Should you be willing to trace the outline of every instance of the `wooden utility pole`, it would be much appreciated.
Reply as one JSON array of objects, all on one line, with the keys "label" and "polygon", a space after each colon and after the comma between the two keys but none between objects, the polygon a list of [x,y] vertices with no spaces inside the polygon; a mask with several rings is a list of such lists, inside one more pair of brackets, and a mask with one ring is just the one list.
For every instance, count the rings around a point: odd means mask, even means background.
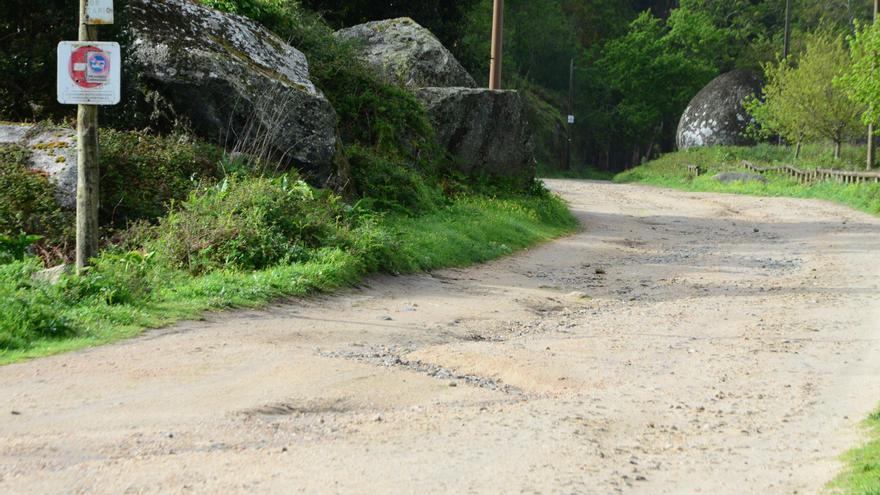
[{"label": "wooden utility pole", "polygon": [[[784,38],[783,55],[782,57],[783,63],[787,62],[790,52],[791,28],[792,0],[786,0],[785,4],[784,23]],[[782,146],[784,143],[783,138],[780,134],[777,138],[778,142],[777,141],[778,146]]]},{"label": "wooden utility pole", "polygon": [[[79,274],[97,254],[98,242],[99,167],[98,160],[98,107],[94,105],[78,105],[77,120],[78,151],[77,182],[76,255],[76,269]],[[97,41],[97,28],[87,24],[86,12],[88,0],[80,0],[79,23],[79,41]]]},{"label": "wooden utility pole", "polygon": [[784,32],[784,41],[783,60],[787,60],[790,53],[791,31],[792,2],[792,0],[786,0],[785,9]]},{"label": "wooden utility pole", "polygon": [[[867,148],[867,163],[866,168],[870,171],[874,167],[875,159],[875,127],[874,123],[870,123],[868,127]],[[878,18],[878,13],[880,13],[880,0],[874,0],[874,11],[873,20],[876,25]]]},{"label": "wooden utility pole", "polygon": [[503,50],[503,24],[504,4],[503,0],[494,0],[491,52],[489,89],[493,90],[497,90],[501,89],[501,78]]}]

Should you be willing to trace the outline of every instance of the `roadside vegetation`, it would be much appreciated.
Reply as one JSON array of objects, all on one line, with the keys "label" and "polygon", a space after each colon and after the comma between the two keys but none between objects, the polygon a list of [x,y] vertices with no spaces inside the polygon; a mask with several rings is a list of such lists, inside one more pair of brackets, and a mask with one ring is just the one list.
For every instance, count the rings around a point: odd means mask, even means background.
[{"label": "roadside vegetation", "polygon": [[[218,150],[219,161],[178,189],[166,183],[205,165],[205,143],[184,140],[162,154],[180,159],[172,173],[149,186],[166,192],[163,214],[155,217],[154,204],[111,194],[116,176],[108,154],[107,190],[128,220],[122,228],[107,221],[103,252],[84,275],[64,274],[53,285],[40,278],[39,271],[63,259],[69,242],[69,215],[60,211],[45,178],[23,172],[23,164],[5,160],[0,180],[22,178],[14,188],[0,188],[4,233],[0,238],[0,363],[104,343],[135,335],[144,328],[160,326],[185,318],[197,318],[204,310],[261,306],[275,300],[348,286],[373,272],[404,273],[486,261],[569,232],[577,225],[562,201],[536,183],[529,190],[488,183],[444,192],[439,183],[432,184],[431,203],[413,214],[405,208],[381,208],[369,197],[350,204],[332,191],[311,188],[292,171],[271,176],[250,173],[246,163],[231,164]],[[117,132],[107,134],[109,152],[117,140],[142,140],[147,151],[164,148],[167,139]],[[136,147],[117,157],[121,165],[170,163],[145,160]],[[35,225],[29,234],[18,234],[22,219],[58,226],[57,231]]]},{"label": "roadside vegetation", "polygon": [[[725,172],[749,172],[741,164],[745,160],[760,166],[775,166],[792,163],[791,158],[793,150],[771,145],[761,145],[754,147],[725,147],[701,148],[667,154],[658,159],[617,175],[614,180],[622,183],[637,182],[691,191],[719,192],[766,196],[778,196],[822,199],[832,201],[880,216],[880,183],[858,184],[844,184],[828,181],[811,184],[802,184],[781,173],[765,173],[766,182],[754,181],[723,183],[714,178],[717,174]],[[802,168],[826,168],[830,162],[837,163],[829,152],[829,146],[805,146],[802,158],[796,165]],[[864,147],[847,147],[842,154],[854,157],[853,167],[863,159]],[[699,166],[702,171],[701,176],[693,177],[688,170],[689,165]]]},{"label": "roadside vegetation", "polygon": [[[423,107],[411,94],[382,82],[356,60],[351,47],[336,41],[325,19],[296,2],[277,0],[203,0],[208,5],[254,18],[308,54],[314,82],[324,91],[340,117],[341,158],[351,170],[352,187],[338,190],[314,188],[294,169],[284,167],[267,155],[254,156],[227,150],[193,137],[187,123],[166,118],[174,112],[145,108],[134,99],[104,112],[101,136],[101,253],[81,276],[60,271],[50,277],[44,270],[71,261],[73,250],[73,215],[59,206],[55,190],[46,177],[28,169],[28,150],[14,145],[0,146],[0,363],[109,342],[182,319],[197,318],[207,310],[260,306],[283,299],[350,286],[373,272],[403,273],[483,262],[571,232],[577,224],[564,203],[536,181],[460,176],[438,143]],[[49,97],[30,105],[13,95],[43,67],[31,64],[0,85],[1,117],[23,121],[47,118],[70,122],[70,109],[58,108]],[[38,26],[32,26],[37,45],[68,32],[67,26],[43,37]],[[64,11],[68,2],[40,0],[53,15]],[[20,53],[28,53],[17,36],[12,43]],[[2,22],[15,22],[16,12],[5,12]]]},{"label": "roadside vegetation", "polygon": [[838,493],[848,495],[875,495],[880,494],[880,409],[866,421],[865,425],[870,439],[862,446],[853,450],[844,456],[844,460],[848,465],[847,470],[834,482],[829,486],[833,493]]}]

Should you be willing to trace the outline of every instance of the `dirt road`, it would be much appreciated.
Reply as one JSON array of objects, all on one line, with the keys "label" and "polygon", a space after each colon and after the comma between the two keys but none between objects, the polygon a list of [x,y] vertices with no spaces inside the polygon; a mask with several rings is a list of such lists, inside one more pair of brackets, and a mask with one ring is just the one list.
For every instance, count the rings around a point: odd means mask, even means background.
[{"label": "dirt road", "polygon": [[418,276],[373,278],[366,287],[341,295],[291,303],[261,312],[216,315],[115,345],[0,368],[0,493],[506,493],[771,494],[818,493],[839,467],[835,457],[860,441],[857,425],[880,400],[880,220],[823,202],[686,193],[643,187],[571,181],[548,182],[568,199],[585,227],[577,235],[489,265]]}]

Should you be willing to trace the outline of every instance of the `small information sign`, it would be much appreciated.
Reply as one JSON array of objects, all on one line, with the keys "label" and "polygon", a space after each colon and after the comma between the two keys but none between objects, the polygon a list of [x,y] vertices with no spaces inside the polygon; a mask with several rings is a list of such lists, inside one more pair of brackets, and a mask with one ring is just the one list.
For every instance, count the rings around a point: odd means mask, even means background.
[{"label": "small information sign", "polygon": [[85,23],[91,25],[106,25],[114,23],[114,11],[113,0],[86,0]]},{"label": "small information sign", "polygon": [[58,46],[57,83],[58,103],[67,104],[100,105],[115,105],[121,100],[121,81],[122,63],[119,43],[113,42],[61,42]]},{"label": "small information sign", "polygon": [[575,124],[575,116],[573,115],[568,115],[568,124],[572,125]]}]

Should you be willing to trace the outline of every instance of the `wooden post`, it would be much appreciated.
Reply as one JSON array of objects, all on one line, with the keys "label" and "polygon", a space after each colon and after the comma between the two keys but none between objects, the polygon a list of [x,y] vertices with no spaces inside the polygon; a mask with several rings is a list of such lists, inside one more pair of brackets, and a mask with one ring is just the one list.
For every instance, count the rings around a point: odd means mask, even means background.
[{"label": "wooden post", "polygon": [[489,89],[494,90],[501,90],[501,85],[502,62],[503,52],[503,22],[504,4],[503,0],[494,0],[491,52]]},{"label": "wooden post", "polygon": [[[875,161],[875,143],[874,139],[875,133],[875,126],[873,122],[868,125],[867,152],[867,162],[866,167],[869,171],[873,168]],[[878,13],[880,13],[880,0],[874,0],[874,15],[873,17],[875,25],[878,19]]]},{"label": "wooden post", "polygon": [[[77,120],[78,152],[77,180],[76,251],[76,269],[79,274],[97,254],[98,246],[99,167],[98,160],[98,107],[93,105],[78,105]],[[88,0],[80,0],[79,25],[79,41],[97,41],[97,28],[86,24],[86,9]]]}]

